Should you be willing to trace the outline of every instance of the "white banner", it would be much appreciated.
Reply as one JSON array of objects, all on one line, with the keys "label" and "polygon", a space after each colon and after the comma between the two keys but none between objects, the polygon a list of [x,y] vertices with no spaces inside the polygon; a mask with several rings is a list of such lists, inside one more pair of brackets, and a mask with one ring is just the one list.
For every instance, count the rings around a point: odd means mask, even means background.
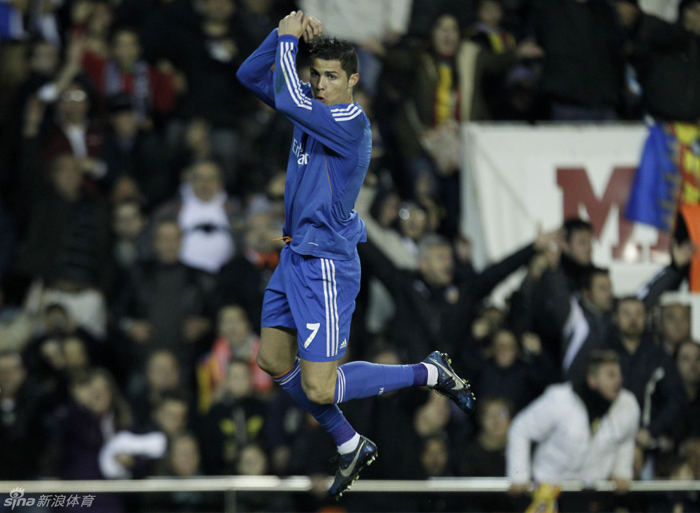
[{"label": "white banner", "polygon": [[668,237],[650,227],[628,222],[624,217],[624,210],[647,133],[644,125],[550,125],[533,127],[524,125],[468,124],[463,127],[464,155],[462,182],[463,193],[462,226],[466,234],[473,238],[475,248],[483,248],[483,253],[475,256],[477,266],[487,261],[493,262],[534,239],[539,224],[547,231],[559,227],[565,218],[577,215],[592,222],[595,231],[594,264],[610,268],[616,295],[635,293],[663,265],[668,264]]}]

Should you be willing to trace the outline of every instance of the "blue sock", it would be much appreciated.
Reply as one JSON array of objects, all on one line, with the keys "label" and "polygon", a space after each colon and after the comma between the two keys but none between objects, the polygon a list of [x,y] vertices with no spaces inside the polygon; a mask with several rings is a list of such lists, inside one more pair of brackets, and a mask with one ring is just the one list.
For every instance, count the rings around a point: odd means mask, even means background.
[{"label": "blue sock", "polygon": [[356,433],[336,404],[324,405],[314,403],[309,400],[302,387],[301,382],[301,370],[298,358],[293,368],[285,374],[275,379],[276,382],[293,397],[302,408],[313,416],[320,424],[332,437],[337,447],[350,440]]},{"label": "blue sock", "polygon": [[334,403],[341,403],[351,399],[356,399],[378,395],[407,387],[427,385],[428,371],[426,366],[422,363],[411,365],[383,365],[360,361],[347,363],[339,367],[337,371],[338,375],[336,385]]}]

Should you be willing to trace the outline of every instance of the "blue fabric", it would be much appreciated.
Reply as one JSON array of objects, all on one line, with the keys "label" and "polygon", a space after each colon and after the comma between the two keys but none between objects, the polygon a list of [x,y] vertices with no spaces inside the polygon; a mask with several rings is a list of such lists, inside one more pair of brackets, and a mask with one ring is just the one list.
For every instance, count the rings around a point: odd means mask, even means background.
[{"label": "blue fabric", "polygon": [[351,318],[355,308],[355,299],[360,289],[360,261],[356,251],[354,259],[337,261],[324,258],[313,258],[297,254],[286,245],[281,254],[279,263],[265,291],[261,327],[284,327],[297,330],[299,356],[304,360],[318,362],[339,360],[345,353],[350,333]]},{"label": "blue fabric", "polygon": [[[299,80],[296,69],[296,55],[298,51],[298,39],[290,35],[278,36],[274,30],[258,49],[242,64],[237,73],[238,79],[261,99],[291,120],[294,125],[294,135],[288,163],[285,188],[285,221],[284,234],[292,238],[290,245],[293,250],[300,254],[337,260],[350,260],[354,258],[357,243],[367,240],[364,223],[353,209],[369,165],[371,153],[371,133],[369,120],[358,103],[328,106],[312,98],[310,85]],[[269,71],[274,63],[274,72]]]},{"label": "blue fabric", "polygon": [[673,224],[673,219],[676,209],[677,199],[675,195],[676,185],[680,180],[680,173],[673,160],[674,147],[677,143],[673,134],[664,129],[662,125],[656,123],[650,129],[641,160],[630,195],[625,214],[628,219],[642,223],[651,225],[668,232]]},{"label": "blue fabric", "polygon": [[8,39],[13,36],[12,32],[11,21],[12,5],[8,3],[0,2],[0,40],[4,39]]},{"label": "blue fabric", "polygon": [[379,395],[403,388],[419,385],[426,385],[428,376],[427,369],[423,364],[409,365],[383,365],[360,361],[344,364],[337,369],[338,377],[337,377],[334,401],[337,404],[353,399],[357,399]]},{"label": "blue fabric", "polygon": [[330,405],[322,405],[311,402],[306,395],[301,384],[301,370],[299,360],[297,360],[295,366],[285,375],[275,379],[276,382],[281,385],[283,389],[293,397],[302,408],[313,416],[319,423],[332,437],[337,447],[350,440],[356,433],[356,432],[345,418],[338,406],[334,404]]}]

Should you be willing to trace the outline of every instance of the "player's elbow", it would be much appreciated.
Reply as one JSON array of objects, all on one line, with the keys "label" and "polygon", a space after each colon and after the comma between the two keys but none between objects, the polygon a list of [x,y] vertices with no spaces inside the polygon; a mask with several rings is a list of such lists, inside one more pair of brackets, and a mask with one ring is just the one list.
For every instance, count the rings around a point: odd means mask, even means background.
[{"label": "player's elbow", "polygon": [[249,87],[251,82],[249,77],[246,73],[244,66],[243,64],[237,71],[236,73],[236,77],[241,84],[247,87]]}]

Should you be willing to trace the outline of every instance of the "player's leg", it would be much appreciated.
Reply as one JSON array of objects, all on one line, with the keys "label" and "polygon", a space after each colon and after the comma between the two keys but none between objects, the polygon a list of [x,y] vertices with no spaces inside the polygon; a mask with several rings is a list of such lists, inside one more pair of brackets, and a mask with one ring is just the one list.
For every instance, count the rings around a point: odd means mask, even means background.
[{"label": "player's leg", "polygon": [[296,324],[287,299],[284,276],[287,272],[291,250],[285,248],[279,265],[272,277],[265,292],[262,319],[261,341],[257,359],[260,367],[274,378],[277,383],[299,403],[302,408],[316,418],[325,430],[329,432],[338,447],[354,438],[357,434],[336,405],[315,403],[309,400],[302,387],[300,363],[297,354],[297,337]]},{"label": "player's leg", "polygon": [[295,255],[293,271],[289,273],[290,280],[286,283],[292,312],[299,328],[298,341],[301,361],[302,383],[307,395],[311,400],[322,404],[339,403],[349,400],[373,396],[412,386],[428,386],[453,400],[463,411],[471,411],[473,407],[473,396],[467,383],[458,376],[450,366],[449,357],[437,352],[431,354],[422,362],[410,365],[383,365],[360,361],[351,362],[336,368],[334,363],[345,354],[356,296],[359,290],[360,264],[358,259],[346,261],[336,261],[329,259],[305,258]]}]

